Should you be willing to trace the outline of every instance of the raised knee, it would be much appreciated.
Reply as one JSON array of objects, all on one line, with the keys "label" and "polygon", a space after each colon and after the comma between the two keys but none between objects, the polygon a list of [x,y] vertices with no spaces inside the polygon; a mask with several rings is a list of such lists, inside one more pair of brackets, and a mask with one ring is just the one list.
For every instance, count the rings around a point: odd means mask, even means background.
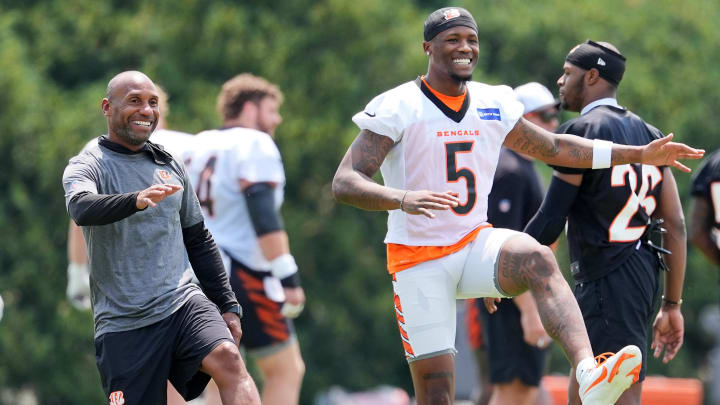
[{"label": "raised knee", "polygon": [[213,350],[212,355],[222,369],[224,373],[234,374],[236,375],[242,373],[243,369],[244,369],[242,359],[238,348],[233,344],[229,342],[223,342]]},{"label": "raised knee", "polygon": [[548,277],[552,276],[554,272],[558,270],[555,257],[553,252],[548,246],[537,244],[530,253],[531,261],[533,268],[535,274],[544,277]]}]

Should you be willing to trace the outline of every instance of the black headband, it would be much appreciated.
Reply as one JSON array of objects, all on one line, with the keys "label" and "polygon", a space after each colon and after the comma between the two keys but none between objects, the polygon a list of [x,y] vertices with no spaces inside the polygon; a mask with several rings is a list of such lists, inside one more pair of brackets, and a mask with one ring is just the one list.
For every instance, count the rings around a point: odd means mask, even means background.
[{"label": "black headband", "polygon": [[424,24],[424,41],[430,41],[439,33],[455,26],[465,26],[471,28],[477,33],[478,31],[477,25],[471,14],[463,8],[457,7],[447,7],[436,10],[429,15]]},{"label": "black headband", "polygon": [[598,70],[600,76],[617,87],[623,76],[625,69],[625,63],[626,59],[623,55],[593,41],[587,39],[587,41],[573,48],[567,56],[566,61],[583,69],[588,70],[594,68]]}]

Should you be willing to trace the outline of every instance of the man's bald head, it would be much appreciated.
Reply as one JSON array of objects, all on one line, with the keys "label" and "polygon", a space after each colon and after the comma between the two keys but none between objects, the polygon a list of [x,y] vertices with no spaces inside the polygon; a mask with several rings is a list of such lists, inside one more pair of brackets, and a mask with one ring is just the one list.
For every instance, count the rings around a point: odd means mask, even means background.
[{"label": "man's bald head", "polygon": [[109,81],[106,92],[106,97],[102,100],[101,107],[108,123],[108,135],[110,140],[120,144],[132,150],[136,150],[144,145],[160,121],[160,96],[157,88],[149,77],[138,71],[126,71],[115,76]]},{"label": "man's bald head", "polygon": [[113,77],[108,83],[106,91],[106,98],[111,101],[113,101],[113,97],[116,96],[117,92],[122,89],[126,89],[128,85],[137,84],[143,84],[147,85],[149,83],[154,89],[155,86],[151,79],[146,75],[139,71],[124,71]]}]

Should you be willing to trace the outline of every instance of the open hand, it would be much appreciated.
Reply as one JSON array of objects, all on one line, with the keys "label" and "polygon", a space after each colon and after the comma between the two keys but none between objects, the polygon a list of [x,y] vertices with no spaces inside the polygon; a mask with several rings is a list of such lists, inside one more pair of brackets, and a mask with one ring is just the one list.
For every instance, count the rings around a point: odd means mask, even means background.
[{"label": "open hand", "polygon": [[641,160],[644,164],[659,166],[671,166],[685,172],[691,172],[690,168],[677,161],[680,159],[699,159],[703,157],[705,151],[701,149],[696,149],[681,143],[671,142],[674,135],[671,133],[663,138],[655,140],[643,148]]},{"label": "open hand", "polygon": [[659,358],[664,348],[665,353],[662,359],[663,363],[667,363],[673,359],[683,344],[684,326],[684,320],[679,307],[668,309],[662,308],[658,313],[653,326],[653,341],[650,348],[654,350],[654,357]]},{"label": "open hand", "polygon": [[172,184],[155,184],[140,192],[137,197],[136,202],[136,207],[141,210],[142,210],[149,206],[155,208],[157,204],[168,196],[173,194],[178,191],[183,189],[183,186]]},{"label": "open hand", "polygon": [[442,192],[436,192],[425,190],[419,191],[408,191],[404,197],[400,208],[405,212],[412,215],[424,215],[429,218],[433,218],[436,216],[430,211],[435,210],[446,210],[459,206],[459,193],[450,191]]}]

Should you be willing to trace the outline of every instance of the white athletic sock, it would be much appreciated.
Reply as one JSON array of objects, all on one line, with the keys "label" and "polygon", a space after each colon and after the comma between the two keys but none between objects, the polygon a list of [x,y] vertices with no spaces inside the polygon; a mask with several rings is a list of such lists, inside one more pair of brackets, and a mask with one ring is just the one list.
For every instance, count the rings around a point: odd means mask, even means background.
[{"label": "white athletic sock", "polygon": [[592,371],[596,367],[596,363],[594,358],[590,357],[580,361],[576,367],[576,379],[580,384],[581,377],[586,373]]}]

